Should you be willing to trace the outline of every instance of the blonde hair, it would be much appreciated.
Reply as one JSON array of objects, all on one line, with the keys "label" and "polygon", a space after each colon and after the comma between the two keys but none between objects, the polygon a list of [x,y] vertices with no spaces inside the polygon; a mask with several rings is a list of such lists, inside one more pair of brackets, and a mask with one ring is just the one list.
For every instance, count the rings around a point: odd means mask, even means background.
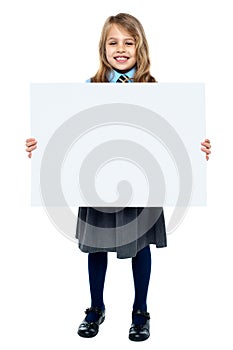
[{"label": "blonde hair", "polygon": [[115,16],[108,17],[104,24],[102,31],[100,40],[99,45],[99,55],[100,65],[98,70],[96,74],[91,78],[91,82],[108,82],[109,73],[112,69],[111,65],[108,63],[105,50],[107,37],[110,29],[113,24],[119,25],[127,31],[134,37],[136,44],[136,57],[137,55],[136,71],[133,80],[135,82],[156,82],[155,78],[150,75],[150,68],[149,49],[147,41],[144,30],[140,22],[136,18],[131,15],[124,13],[120,13]]}]

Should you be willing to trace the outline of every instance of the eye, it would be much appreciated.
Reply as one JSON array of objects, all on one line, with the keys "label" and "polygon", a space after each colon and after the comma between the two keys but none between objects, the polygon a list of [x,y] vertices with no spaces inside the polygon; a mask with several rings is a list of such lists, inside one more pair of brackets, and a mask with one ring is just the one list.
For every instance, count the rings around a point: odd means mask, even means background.
[{"label": "eye", "polygon": [[109,45],[115,45],[117,43],[115,42],[109,42]]},{"label": "eye", "polygon": [[128,46],[131,46],[135,44],[132,42],[126,42],[127,47]]}]

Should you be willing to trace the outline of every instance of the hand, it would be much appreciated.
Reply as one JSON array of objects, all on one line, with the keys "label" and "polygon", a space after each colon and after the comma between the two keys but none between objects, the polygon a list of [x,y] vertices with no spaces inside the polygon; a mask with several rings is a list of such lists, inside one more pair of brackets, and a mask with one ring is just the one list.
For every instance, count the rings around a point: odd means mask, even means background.
[{"label": "hand", "polygon": [[29,152],[28,157],[30,158],[32,157],[32,153],[31,152],[37,148],[37,140],[34,138],[30,138],[26,140],[26,151]]},{"label": "hand", "polygon": [[201,149],[202,151],[206,153],[206,159],[208,162],[209,158],[209,154],[212,152],[210,150],[211,146],[210,141],[209,139],[205,139],[202,143],[201,141],[201,145],[203,146]]}]

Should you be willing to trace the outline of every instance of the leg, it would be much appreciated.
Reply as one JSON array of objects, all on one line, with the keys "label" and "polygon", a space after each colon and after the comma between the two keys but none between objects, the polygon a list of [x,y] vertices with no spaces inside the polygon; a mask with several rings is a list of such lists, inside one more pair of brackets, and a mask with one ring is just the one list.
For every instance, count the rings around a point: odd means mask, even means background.
[{"label": "leg", "polygon": [[[89,278],[91,298],[91,306],[101,308],[103,311],[104,307],[103,294],[105,278],[107,267],[107,252],[100,252],[96,253],[89,253],[88,258],[88,266]],[[98,315],[94,312],[90,312],[85,319],[89,322],[94,322],[98,319]]]},{"label": "leg", "polygon": [[98,333],[99,329],[99,325],[103,323],[105,319],[105,308],[103,300],[103,292],[106,272],[107,266],[107,252],[100,252],[98,253],[89,253],[88,260],[88,266],[90,287],[91,297],[91,308],[88,308],[85,312],[87,316],[85,318],[78,328],[78,333],[80,337],[90,338],[95,337]]},{"label": "leg", "polygon": [[[134,282],[135,292],[135,298],[133,306],[133,311],[141,310],[142,311],[147,311],[147,303],[146,303],[149,284],[151,269],[151,256],[150,247],[149,245],[138,252],[136,256],[132,258],[132,266]],[[136,324],[143,324],[146,320],[144,316],[140,315],[135,315],[132,321]]]}]

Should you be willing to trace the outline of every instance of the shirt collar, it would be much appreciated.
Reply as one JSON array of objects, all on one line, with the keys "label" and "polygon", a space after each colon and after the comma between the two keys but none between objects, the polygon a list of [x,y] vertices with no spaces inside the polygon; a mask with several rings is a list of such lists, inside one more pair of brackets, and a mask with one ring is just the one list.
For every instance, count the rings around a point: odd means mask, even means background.
[{"label": "shirt collar", "polygon": [[[116,82],[121,75],[123,75],[122,73],[118,72],[115,70],[111,70],[109,77],[109,82],[112,83],[116,83]],[[129,78],[133,78],[133,77],[136,71],[136,68],[134,67],[132,68],[127,72],[123,74],[127,75]]]}]

